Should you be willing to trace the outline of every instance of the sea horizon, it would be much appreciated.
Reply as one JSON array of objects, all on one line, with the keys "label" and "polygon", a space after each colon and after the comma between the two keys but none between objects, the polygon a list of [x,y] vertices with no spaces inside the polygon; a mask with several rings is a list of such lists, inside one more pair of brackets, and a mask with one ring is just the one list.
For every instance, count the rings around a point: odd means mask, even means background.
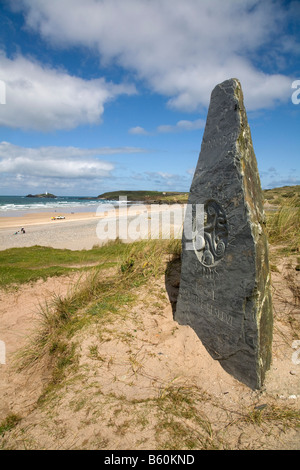
[{"label": "sea horizon", "polygon": [[54,198],[47,198],[7,195],[9,196],[0,195],[0,217],[12,217],[22,215],[26,213],[55,212],[54,213],[62,212],[66,213],[87,212],[96,212],[97,208],[102,205],[104,211],[106,203],[118,205],[120,201],[112,201],[100,199],[96,197],[80,196],[57,196]]}]

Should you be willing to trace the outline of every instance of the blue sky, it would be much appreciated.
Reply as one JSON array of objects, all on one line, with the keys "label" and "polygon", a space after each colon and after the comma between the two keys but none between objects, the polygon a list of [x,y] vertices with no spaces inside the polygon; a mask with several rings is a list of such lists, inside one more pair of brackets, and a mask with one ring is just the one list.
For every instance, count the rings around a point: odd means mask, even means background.
[{"label": "blue sky", "polygon": [[59,195],[96,196],[106,191],[122,189],[135,190],[189,191],[200,149],[211,91],[215,85],[231,77],[238,78],[241,82],[263,189],[300,183],[299,155],[300,141],[300,1],[236,0],[53,0],[2,0],[0,4],[0,195],[20,195],[47,191]]}]

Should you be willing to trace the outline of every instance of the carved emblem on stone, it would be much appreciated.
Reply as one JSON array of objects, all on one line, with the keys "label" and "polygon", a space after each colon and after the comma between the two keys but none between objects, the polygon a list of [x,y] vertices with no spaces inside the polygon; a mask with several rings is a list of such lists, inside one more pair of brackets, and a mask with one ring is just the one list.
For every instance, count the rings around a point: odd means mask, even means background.
[{"label": "carved emblem on stone", "polygon": [[207,267],[212,267],[219,263],[223,257],[226,250],[228,239],[228,228],[226,215],[220,204],[214,200],[209,200],[204,205],[204,226],[202,231],[195,216],[193,220],[193,231],[195,234],[193,241],[195,252],[201,264]]}]

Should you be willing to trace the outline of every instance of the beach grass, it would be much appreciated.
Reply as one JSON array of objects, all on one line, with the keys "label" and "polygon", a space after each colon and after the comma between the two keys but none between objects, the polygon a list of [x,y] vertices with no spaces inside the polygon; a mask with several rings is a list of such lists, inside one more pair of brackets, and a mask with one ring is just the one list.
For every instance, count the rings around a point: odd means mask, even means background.
[{"label": "beach grass", "polygon": [[12,286],[17,286],[24,283],[37,281],[39,278],[44,280],[49,277],[65,275],[71,272],[87,270],[92,264],[104,268],[114,265],[127,247],[118,240],[101,247],[95,247],[90,250],[79,250],[55,249],[50,247],[40,246],[13,248],[2,251],[0,251],[0,287],[5,288]]},{"label": "beach grass", "polygon": [[287,194],[291,194],[291,197],[284,197],[280,199],[280,204],[276,211],[267,212],[267,225],[269,240],[272,245],[282,245],[282,249],[286,252],[292,253],[293,252],[299,252],[300,248],[300,233],[299,229],[300,225],[300,199],[298,194],[290,193],[284,193]]},{"label": "beach grass", "polygon": [[281,206],[287,204],[289,200],[294,199],[299,206],[300,202],[300,185],[296,185],[294,186],[286,186],[277,188],[267,189],[263,191],[264,199],[270,204],[276,206]]},{"label": "beach grass", "polygon": [[[70,339],[76,331],[94,322],[101,321],[109,322],[109,316],[118,314],[121,308],[135,302],[135,289],[143,285],[151,278],[163,275],[165,271],[166,262],[178,256],[180,245],[177,240],[150,240],[140,241],[130,244],[125,244],[117,240],[109,245],[91,250],[89,261],[93,260],[96,252],[98,265],[86,268],[86,272],[80,277],[64,297],[54,294],[50,300],[40,306],[39,314],[40,320],[36,333],[26,347],[18,356],[18,360],[22,368],[30,365],[46,354],[56,355],[59,365],[62,358],[69,357],[69,348],[56,347],[55,345],[67,345]],[[110,267],[114,267],[110,275],[105,271],[103,276],[102,268],[107,266],[110,258]],[[70,361],[62,360],[62,364],[69,365]],[[76,258],[76,253],[73,252],[73,263]],[[60,253],[62,263],[65,254]],[[53,250],[66,252],[69,250]],[[113,262],[111,256],[114,255]],[[41,247],[33,247],[37,249]]]},{"label": "beach grass", "polygon": [[15,427],[21,420],[21,417],[15,414],[11,413],[2,421],[0,423],[0,436],[4,434],[5,432],[9,431]]}]

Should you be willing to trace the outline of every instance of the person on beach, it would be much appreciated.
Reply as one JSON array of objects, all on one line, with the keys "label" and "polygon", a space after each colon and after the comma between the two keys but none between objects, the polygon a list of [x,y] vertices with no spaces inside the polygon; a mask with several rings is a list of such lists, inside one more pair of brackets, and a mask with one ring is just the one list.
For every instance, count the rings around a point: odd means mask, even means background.
[{"label": "person on beach", "polygon": [[24,228],[21,228],[21,230],[14,233],[14,235],[16,235],[20,233],[20,231],[23,235],[24,234],[26,233]]}]

